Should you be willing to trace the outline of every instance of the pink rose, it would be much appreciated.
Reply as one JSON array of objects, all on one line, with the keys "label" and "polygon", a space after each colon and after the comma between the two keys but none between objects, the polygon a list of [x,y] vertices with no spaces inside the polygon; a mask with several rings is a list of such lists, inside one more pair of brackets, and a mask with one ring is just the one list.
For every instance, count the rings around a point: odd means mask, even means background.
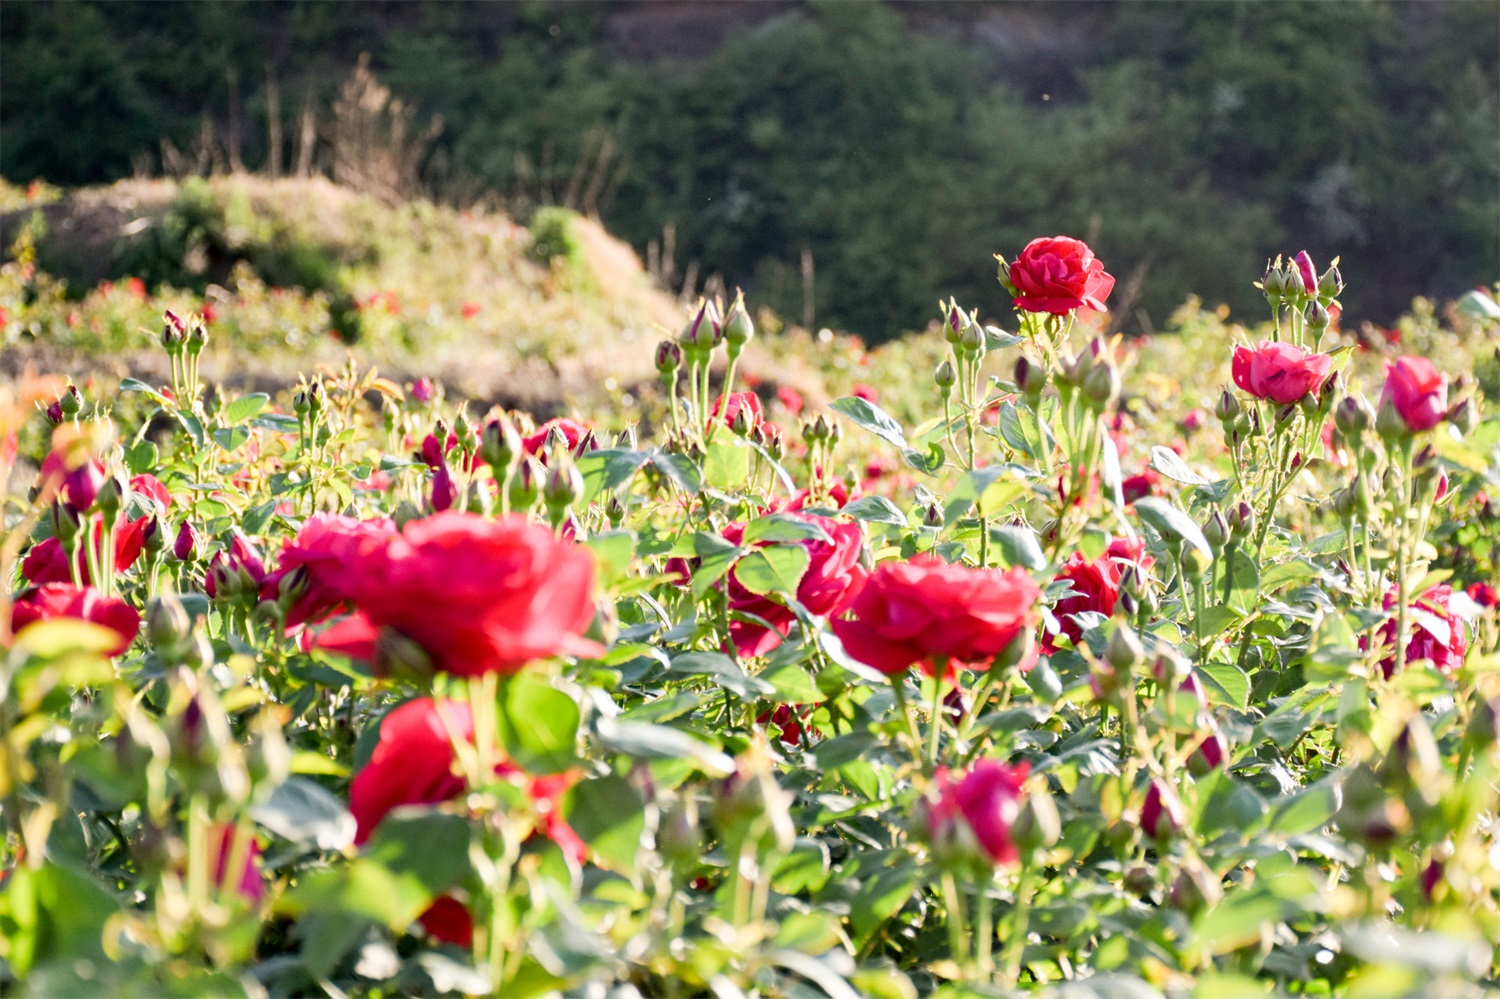
[{"label": "pink rose", "polygon": [[1254,397],[1285,405],[1297,402],[1320,387],[1328,377],[1332,362],[1331,355],[1306,352],[1288,343],[1263,340],[1255,347],[1235,347],[1232,363],[1232,376],[1236,385]]}]

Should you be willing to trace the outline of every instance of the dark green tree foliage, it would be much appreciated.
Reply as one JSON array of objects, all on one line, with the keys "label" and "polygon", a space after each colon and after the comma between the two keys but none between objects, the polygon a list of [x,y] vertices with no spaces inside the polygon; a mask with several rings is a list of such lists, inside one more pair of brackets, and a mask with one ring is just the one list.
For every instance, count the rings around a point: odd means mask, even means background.
[{"label": "dark green tree foliage", "polygon": [[[187,149],[207,114],[224,136],[233,95],[239,95],[243,160],[253,170],[266,161],[265,79],[276,78],[288,137],[305,101],[325,109],[361,51],[398,95],[445,123],[423,175],[434,195],[462,201],[498,191],[521,217],[550,202],[591,210],[641,250],[673,227],[678,275],[693,261],[793,318],[803,314],[802,253],[815,262],[816,320],[880,339],[926,323],[934,289],[996,313],[1006,304],[992,273],[972,264],[993,252],[1015,254],[1029,237],[1067,232],[1087,239],[1117,275],[1116,318],[1122,329],[1157,329],[1189,292],[1243,285],[1228,303],[1243,315],[1263,308],[1254,289],[1232,277],[1255,271],[1265,257],[1306,247],[1319,262],[1345,254],[1349,320],[1392,318],[1417,294],[1450,295],[1500,274],[1500,2],[1349,3],[875,4],[799,2],[715,6],[695,19],[689,7],[625,3],[232,3],[6,4],[0,25],[0,168],[8,177],[82,184],[124,175],[164,137]],[[652,45],[633,44],[622,25],[631,19]]]}]

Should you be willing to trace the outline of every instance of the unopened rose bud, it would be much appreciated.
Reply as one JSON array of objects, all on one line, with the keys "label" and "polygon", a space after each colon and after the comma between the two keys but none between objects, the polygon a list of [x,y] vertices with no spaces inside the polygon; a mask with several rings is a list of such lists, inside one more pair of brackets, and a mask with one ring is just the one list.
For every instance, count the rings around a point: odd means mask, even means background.
[{"label": "unopened rose bud", "polygon": [[1024,864],[1036,851],[1050,849],[1061,836],[1061,821],[1056,805],[1050,793],[1044,789],[1038,789],[1029,793],[1021,805],[1011,830],[1012,839],[1021,853]]},{"label": "unopened rose bud", "polygon": [[1210,733],[1202,739],[1186,762],[1189,772],[1200,778],[1221,767],[1224,763],[1227,755],[1222,738],[1217,733]]},{"label": "unopened rose bud", "polygon": [[1230,531],[1230,540],[1235,543],[1242,542],[1251,536],[1255,527],[1255,513],[1253,507],[1247,502],[1242,501],[1231,508],[1227,521]]},{"label": "unopened rose bud", "polygon": [[1223,550],[1230,538],[1231,534],[1229,525],[1223,514],[1216,509],[1203,525],[1203,533],[1211,548],[1217,553]]},{"label": "unopened rose bud", "polygon": [[1047,382],[1047,373],[1044,368],[1024,355],[1017,359],[1014,371],[1014,381],[1020,391],[1029,399],[1035,400],[1043,391]]},{"label": "unopened rose bud", "polygon": [[1175,909],[1191,917],[1218,903],[1224,893],[1220,881],[1198,863],[1184,867],[1168,891],[1168,903]]},{"label": "unopened rose bud", "polygon": [[1340,294],[1344,288],[1344,283],[1341,273],[1336,265],[1329,267],[1319,279],[1317,289],[1320,297],[1333,298]]},{"label": "unopened rose bud", "polygon": [[503,413],[487,422],[482,430],[479,449],[480,458],[489,466],[497,480],[502,480],[522,453],[523,444],[519,433],[512,421]]},{"label": "unopened rose bud", "polygon": [[938,366],[934,375],[934,380],[942,395],[946,398],[950,393],[957,380],[957,374],[953,364],[950,360],[945,359]]},{"label": "unopened rose bud", "polygon": [[1319,333],[1327,328],[1331,321],[1331,316],[1328,309],[1319,301],[1315,299],[1310,301],[1304,310],[1304,319],[1309,329],[1315,333]]},{"label": "unopened rose bud", "polygon": [[954,301],[950,299],[944,322],[944,336],[948,343],[956,347],[959,345],[966,326],[966,318]]},{"label": "unopened rose bud", "polygon": [[959,348],[969,356],[976,359],[983,357],[986,351],[986,343],[983,329],[976,323],[966,319],[966,324],[959,342]]},{"label": "unopened rose bud", "polygon": [[742,407],[736,412],[735,417],[731,425],[731,430],[737,437],[748,437],[755,427],[754,415],[748,407]]},{"label": "unopened rose bud", "polygon": [[655,366],[657,371],[664,376],[674,376],[682,364],[682,349],[675,340],[664,340],[658,344],[655,354]]},{"label": "unopened rose bud", "polygon": [[187,335],[186,347],[188,355],[195,357],[202,351],[208,340],[208,336],[205,326],[201,323],[197,323]]},{"label": "unopened rose bud", "polygon": [[70,384],[58,400],[59,407],[64,417],[72,417],[78,415],[83,406],[83,399],[77,386]]},{"label": "unopened rose bud", "polygon": [[1120,374],[1116,366],[1107,360],[1097,364],[1088,371],[1083,380],[1082,387],[1085,398],[1092,402],[1097,410],[1103,410],[1118,398],[1121,388]]},{"label": "unopened rose bud", "polygon": [[1104,657],[1106,661],[1118,671],[1128,674],[1133,673],[1144,660],[1144,648],[1134,630],[1127,624],[1121,622],[1116,625],[1106,646]]},{"label": "unopened rose bud", "polygon": [[1230,426],[1241,414],[1241,406],[1238,400],[1230,390],[1224,389],[1214,408],[1215,414],[1222,423]]},{"label": "unopened rose bud", "polygon": [[1011,265],[1002,257],[997,256],[998,264],[998,280],[1012,297],[1016,297],[1020,294],[1011,279]]},{"label": "unopened rose bud", "polygon": [[63,479],[62,492],[66,502],[73,510],[80,514],[86,514],[94,508],[105,485],[109,480],[102,463],[94,459],[88,459],[78,467],[67,472]]},{"label": "unopened rose bud", "polygon": [[1375,428],[1380,437],[1388,442],[1395,441],[1411,436],[1411,431],[1397,409],[1390,400],[1386,400],[1380,405],[1375,422]]},{"label": "unopened rose bud", "polygon": [[1269,303],[1273,305],[1278,305],[1285,292],[1285,277],[1278,266],[1268,264],[1262,280],[1262,289]]},{"label": "unopened rose bud", "polygon": [[546,474],[546,470],[535,457],[527,456],[520,461],[511,480],[509,495],[509,502],[512,510],[524,512],[535,506],[540,496],[541,484]]},{"label": "unopened rose bud", "polygon": [[742,350],[744,346],[754,335],[754,324],[744,304],[743,293],[739,293],[723,323],[723,336],[730,356],[737,356]]},{"label": "unopened rose bud", "polygon": [[1157,682],[1164,687],[1174,684],[1181,684],[1191,677],[1191,663],[1175,651],[1167,650],[1161,652],[1153,662],[1151,669],[1152,675]]},{"label": "unopened rose bud", "polygon": [[148,639],[154,649],[163,650],[174,649],[191,635],[192,619],[175,593],[163,592],[150,602],[147,613],[146,627]]},{"label": "unopened rose bud", "polygon": [[1351,445],[1357,444],[1359,437],[1370,425],[1373,418],[1368,405],[1360,396],[1346,396],[1339,401],[1334,411],[1333,417],[1336,428]]},{"label": "unopened rose bud", "polygon": [[1114,702],[1120,691],[1125,680],[1117,669],[1107,661],[1100,660],[1090,664],[1089,675],[1089,686],[1095,700],[1106,704]]},{"label": "unopened rose bud", "polygon": [[61,407],[60,401],[54,401],[46,408],[45,413],[47,420],[55,426],[60,424],[64,421],[65,417]]},{"label": "unopened rose bud", "polygon": [[1147,836],[1159,841],[1170,839],[1183,829],[1187,820],[1185,810],[1175,791],[1162,778],[1155,778],[1150,785],[1140,815],[1141,829]]},{"label": "unopened rose bud", "polygon": [[1451,407],[1445,418],[1465,436],[1472,433],[1478,425],[1479,417],[1477,407],[1471,399],[1465,398]]},{"label": "unopened rose bud", "polygon": [[584,489],[583,479],[575,464],[559,452],[554,454],[554,458],[548,471],[543,488],[543,500],[550,513],[557,515],[568,509],[582,497]]},{"label": "unopened rose bud", "polygon": [[699,823],[697,799],[692,793],[684,791],[661,821],[657,831],[657,847],[662,854],[672,865],[684,867],[702,859],[703,838]]},{"label": "unopened rose bud", "polygon": [[435,512],[442,512],[452,508],[458,497],[458,487],[446,463],[441,461],[434,470],[430,492],[430,507]]},{"label": "unopened rose bud", "polygon": [[944,513],[941,507],[937,502],[929,503],[924,512],[923,522],[925,527],[934,528],[939,528],[943,526],[945,520]]}]

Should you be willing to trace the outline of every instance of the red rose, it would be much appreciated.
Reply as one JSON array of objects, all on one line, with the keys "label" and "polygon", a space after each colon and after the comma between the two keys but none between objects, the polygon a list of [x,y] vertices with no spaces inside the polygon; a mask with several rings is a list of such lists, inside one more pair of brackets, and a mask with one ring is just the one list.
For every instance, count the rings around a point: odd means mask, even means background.
[{"label": "red rose", "polygon": [[987,860],[995,866],[1017,866],[1020,854],[1011,836],[1011,830],[1019,815],[1022,802],[1022,786],[1030,768],[1024,763],[1012,768],[993,760],[980,760],[960,779],[955,781],[947,771],[940,771],[936,776],[938,799],[930,808],[928,815],[929,835],[938,851],[962,843],[971,835]]},{"label": "red rose", "polygon": [[810,505],[835,509],[841,509],[846,506],[852,497],[849,488],[841,481],[836,481],[829,488],[826,502],[812,503],[810,488],[800,489],[788,499],[773,506],[773,512],[782,512],[793,513],[798,512]]},{"label": "red rose", "polygon": [[105,597],[91,587],[80,589],[64,582],[53,582],[23,592],[14,601],[11,614],[11,632],[16,635],[31,623],[59,618],[72,618],[86,621],[111,629],[119,636],[119,642],[108,651],[111,656],[123,655],[139,632],[140,615],[122,600]]},{"label": "red rose", "polygon": [[1494,587],[1487,583],[1481,581],[1472,583],[1466,588],[1466,592],[1471,599],[1481,607],[1486,609],[1493,608],[1500,604],[1500,600]]},{"label": "red rose", "polygon": [[541,425],[534,434],[523,438],[522,443],[524,453],[529,456],[533,456],[546,463],[549,437],[554,429],[560,435],[569,451],[574,453],[590,433],[590,429],[578,421],[568,418],[556,418]]},{"label": "red rose", "polygon": [[1034,239],[1009,266],[1008,278],[1015,291],[1015,305],[1026,311],[1065,315],[1080,308],[1103,312],[1107,311],[1104,301],[1113,289],[1115,279],[1104,271],[1103,265],[1084,242],[1067,237],[1058,237]]},{"label": "red rose", "polygon": [[[841,612],[854,597],[868,574],[859,562],[864,540],[862,529],[855,523],[841,523],[827,518],[805,515],[799,518],[823,528],[831,540],[808,539],[801,543],[811,560],[797,588],[796,598],[811,615],[828,616]],[[763,655],[778,646],[790,631],[796,616],[787,606],[768,595],[757,594],[744,587],[732,572],[727,587],[731,610],[754,615],[769,623],[771,627],[747,621],[731,620],[730,635],[741,656]],[[731,524],[722,532],[727,540],[739,545],[743,537],[744,524]]]},{"label": "red rose", "polygon": [[1171,785],[1158,777],[1151,782],[1140,813],[1141,829],[1146,835],[1158,840],[1165,840],[1180,832],[1186,824],[1187,818],[1183,805]]},{"label": "red rose", "polygon": [[1316,295],[1319,287],[1318,279],[1312,259],[1306,250],[1301,250],[1294,259],[1297,270],[1296,272],[1306,293],[1310,295]]},{"label": "red rose", "polygon": [[777,391],[777,398],[786,409],[794,415],[799,415],[803,410],[805,404],[803,397],[799,391],[790,386],[781,386]]},{"label": "red rose", "polygon": [[832,621],[832,628],[852,657],[890,675],[921,662],[930,670],[934,660],[942,658],[975,668],[985,667],[1033,625],[1040,591],[1036,583],[1024,570],[971,569],[922,555],[909,562],[886,562],[874,570],[852,603],[853,619]]},{"label": "red rose", "polygon": [[763,408],[759,398],[754,392],[732,392],[726,397],[722,394],[715,400],[712,410],[712,417],[721,417],[725,426],[732,429],[741,412],[744,410],[749,429],[753,430],[764,421]]},{"label": "red rose", "polygon": [[[365,844],[388,813],[399,807],[440,804],[458,796],[465,790],[465,781],[455,769],[454,739],[475,743],[472,710],[467,702],[421,698],[406,702],[388,713],[381,721],[378,741],[367,764],[354,776],[349,789],[350,810],[357,822],[355,844]],[[575,778],[569,773],[529,780],[530,798],[536,803],[535,830],[553,840],[575,862],[581,862],[587,849],[562,816],[561,800]],[[526,779],[519,769],[507,759],[495,763],[495,774],[519,781]]]},{"label": "red rose", "polygon": [[260,549],[236,527],[232,534],[230,547],[216,553],[210,562],[205,575],[205,591],[210,598],[218,598],[222,592],[226,596],[254,591],[258,596],[268,576]]},{"label": "red rose", "polygon": [[1288,343],[1263,340],[1254,348],[1241,346],[1235,348],[1232,361],[1232,376],[1236,385],[1254,397],[1285,405],[1297,402],[1321,386],[1328,377],[1332,363],[1331,355],[1306,352]]},{"label": "red rose", "polygon": [[419,922],[430,938],[468,950],[473,946],[474,923],[472,915],[465,905],[450,895],[443,895],[435,899],[419,918]]},{"label": "red rose", "polygon": [[439,670],[469,676],[495,671],[513,673],[531,661],[558,655],[598,655],[599,645],[580,636],[593,620],[594,557],[584,548],[559,540],[550,530],[517,515],[495,520],[457,510],[410,522],[383,547],[361,551],[345,562],[349,596],[374,626],[390,627],[423,648]]},{"label": "red rose", "polygon": [[[1056,602],[1053,609],[1061,634],[1067,636],[1076,645],[1081,644],[1084,630],[1074,615],[1086,612],[1095,612],[1107,617],[1112,616],[1118,600],[1121,566],[1110,554],[1098,559],[1089,560],[1081,552],[1074,552],[1065,562],[1054,579],[1067,581],[1074,592]],[[1043,635],[1044,651],[1055,651],[1056,647],[1051,635]]]},{"label": "red rose", "polygon": [[1122,497],[1126,504],[1131,504],[1140,499],[1156,494],[1161,484],[1160,476],[1154,469],[1146,468],[1141,473],[1124,478],[1121,483]]},{"label": "red rose", "polygon": [[[57,583],[71,583],[73,579],[61,541],[55,537],[43,540],[34,546],[22,562],[22,576],[34,584]],[[124,572],[134,564],[143,550],[147,528],[152,518],[143,517],[118,524],[115,533],[115,572]],[[80,579],[86,586],[92,582],[85,551],[80,547],[76,558]],[[92,528],[95,556],[102,555],[103,522],[95,519]]]},{"label": "red rose", "polygon": [[317,513],[308,519],[295,538],[285,541],[279,557],[277,570],[266,577],[261,589],[262,599],[277,599],[283,581],[295,573],[299,594],[288,611],[286,625],[290,627],[327,617],[347,601],[352,577],[349,563],[360,555],[383,547],[395,534],[395,526],[387,517],[367,520],[327,513]]},{"label": "red rose", "polygon": [[[1450,585],[1441,584],[1428,590],[1409,605],[1407,618],[1408,640],[1405,659],[1408,664],[1421,660],[1428,660],[1442,673],[1451,674],[1461,666],[1466,652],[1467,641],[1465,621],[1451,611],[1449,604],[1452,593]],[[1380,664],[1387,680],[1394,674],[1396,657],[1394,648],[1397,638],[1397,622],[1394,615],[1380,627],[1377,640],[1381,646],[1390,650]],[[1384,597],[1383,608],[1392,613],[1398,600],[1394,586]],[[1361,638],[1361,648],[1368,648],[1368,638]]]},{"label": "red rose", "polygon": [[1380,402],[1382,407],[1389,403],[1411,431],[1418,432],[1430,429],[1443,420],[1447,411],[1447,378],[1426,358],[1411,356],[1404,356],[1387,363],[1385,381]]},{"label": "red rose", "polygon": [[214,884],[221,888],[227,883],[232,883],[240,896],[253,905],[260,903],[264,896],[264,887],[260,864],[260,848],[253,835],[247,835],[238,876],[233,876],[229,870],[233,855],[235,836],[235,826],[224,824],[211,833],[210,867],[212,867]]},{"label": "red rose", "polygon": [[129,484],[132,491],[149,497],[162,513],[172,506],[172,497],[164,484],[154,476],[149,474],[142,474],[132,477]]}]

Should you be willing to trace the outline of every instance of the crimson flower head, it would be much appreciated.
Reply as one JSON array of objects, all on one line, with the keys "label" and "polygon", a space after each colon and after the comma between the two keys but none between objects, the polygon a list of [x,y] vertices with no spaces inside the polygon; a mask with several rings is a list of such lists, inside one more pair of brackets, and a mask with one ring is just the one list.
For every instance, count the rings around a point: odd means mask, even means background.
[{"label": "crimson flower head", "polygon": [[1015,291],[1015,305],[1026,311],[1066,315],[1080,308],[1101,312],[1108,311],[1104,303],[1116,282],[1084,242],[1066,236],[1034,239],[1009,266],[1008,278]]},{"label": "crimson flower head", "polygon": [[723,420],[726,427],[733,428],[741,413],[745,414],[746,425],[751,431],[764,421],[763,408],[759,398],[754,392],[731,392],[727,397],[721,396],[715,400],[712,410],[712,416]]},{"label": "crimson flower head", "polygon": [[1433,428],[1445,417],[1448,407],[1448,379],[1425,357],[1403,356],[1386,365],[1386,377],[1380,402],[1382,408],[1389,402],[1410,432],[1420,432]]},{"label": "crimson flower head", "polygon": [[11,612],[11,633],[18,633],[33,623],[59,618],[70,618],[85,621],[105,627],[116,633],[119,641],[106,651],[112,656],[122,655],[134,640],[140,628],[140,614],[122,600],[106,597],[91,587],[77,588],[67,583],[53,582],[25,591],[15,599]]},{"label": "crimson flower head", "polygon": [[1019,850],[1011,835],[1023,801],[1022,788],[1029,771],[1027,763],[1012,768],[994,760],[979,760],[968,772],[957,778],[944,769],[936,775],[938,797],[928,810],[928,833],[935,853],[957,859],[976,852],[977,858],[997,867],[1016,867],[1020,860]]},{"label": "crimson flower head", "polygon": [[[1122,567],[1110,554],[1097,559],[1088,559],[1082,552],[1074,552],[1065,562],[1054,579],[1067,581],[1074,593],[1057,601],[1053,608],[1062,635],[1066,635],[1075,645],[1081,644],[1085,629],[1075,616],[1087,612],[1097,613],[1107,618],[1113,615],[1119,598]],[[1051,636],[1044,636],[1044,650],[1055,651]]]},{"label": "crimson flower head", "polygon": [[1294,260],[1303,287],[1307,294],[1316,296],[1319,285],[1315,266],[1310,256],[1306,250],[1301,250],[1296,256]]},{"label": "crimson flower head", "polygon": [[[919,556],[909,562],[886,562],[875,569],[849,607],[854,617],[832,621],[832,628],[852,657],[886,674],[896,674],[920,662],[929,672],[939,659],[983,670],[1030,630],[1036,620],[1040,588],[1027,572],[1019,568],[1002,571],[953,565],[931,556]],[[1021,669],[1030,669],[1031,663],[1021,663]]]},{"label": "crimson flower head", "polygon": [[[52,537],[37,543],[22,561],[22,576],[34,584],[60,582],[71,583],[73,578],[63,544],[58,538]],[[152,518],[142,517],[132,521],[126,521],[117,526],[114,537],[115,553],[115,572],[124,572],[135,563],[143,551],[148,527]],[[92,582],[87,556],[83,546],[79,545],[76,560],[80,580],[87,585]],[[103,540],[103,522],[97,518],[93,522],[92,533],[94,553],[102,560]]]},{"label": "crimson flower head", "polygon": [[[863,533],[858,523],[841,523],[832,519],[800,514],[798,518],[823,528],[830,540],[808,539],[800,543],[809,556],[809,563],[797,588],[796,598],[810,614],[828,616],[839,613],[847,607],[865,581],[867,573],[859,561],[864,541]],[[764,620],[771,627],[751,621],[732,619],[728,630],[740,656],[764,655],[780,644],[796,619],[790,608],[768,595],[756,593],[745,587],[731,570],[728,586],[729,609]],[[742,543],[745,524],[731,524],[722,532],[725,538],[735,544]]]},{"label": "crimson flower head", "polygon": [[589,436],[590,432],[588,427],[576,420],[563,417],[550,420],[538,427],[536,433],[522,439],[523,450],[526,455],[537,457],[544,465],[548,462],[549,440],[555,432],[565,444],[567,449],[576,455],[580,446]]},{"label": "crimson flower head", "polygon": [[1254,397],[1284,405],[1297,402],[1320,387],[1328,378],[1333,358],[1328,354],[1309,353],[1289,343],[1262,340],[1253,348],[1241,346],[1235,348],[1232,361],[1232,376],[1236,385]]},{"label": "crimson flower head", "polygon": [[300,570],[300,592],[287,614],[287,627],[305,622],[321,620],[337,610],[349,600],[353,574],[351,564],[360,557],[383,548],[396,534],[395,526],[387,517],[367,520],[327,513],[316,513],[309,518],[295,537],[284,542],[275,571],[266,577],[261,588],[262,598],[276,599],[284,580]]},{"label": "crimson flower head", "polygon": [[599,645],[581,637],[593,619],[594,558],[588,550],[558,538],[548,529],[517,514],[496,520],[455,510],[410,522],[384,544],[362,545],[343,562],[343,593],[375,628],[388,628],[421,647],[438,670],[471,677],[490,672],[514,673],[531,661],[559,655],[598,655]]},{"label": "crimson flower head", "polygon": [[[1421,660],[1430,661],[1434,667],[1444,674],[1452,674],[1462,665],[1467,648],[1466,622],[1449,608],[1452,590],[1447,583],[1429,589],[1409,605],[1408,620],[1408,637],[1405,660],[1408,664]],[[1397,624],[1396,618],[1392,615],[1377,632],[1377,643],[1389,651],[1380,664],[1383,672],[1388,680],[1395,671]],[[1393,612],[1398,602],[1394,586],[1383,598],[1383,608],[1388,612]],[[1367,648],[1369,639],[1361,638],[1361,648]]]}]

